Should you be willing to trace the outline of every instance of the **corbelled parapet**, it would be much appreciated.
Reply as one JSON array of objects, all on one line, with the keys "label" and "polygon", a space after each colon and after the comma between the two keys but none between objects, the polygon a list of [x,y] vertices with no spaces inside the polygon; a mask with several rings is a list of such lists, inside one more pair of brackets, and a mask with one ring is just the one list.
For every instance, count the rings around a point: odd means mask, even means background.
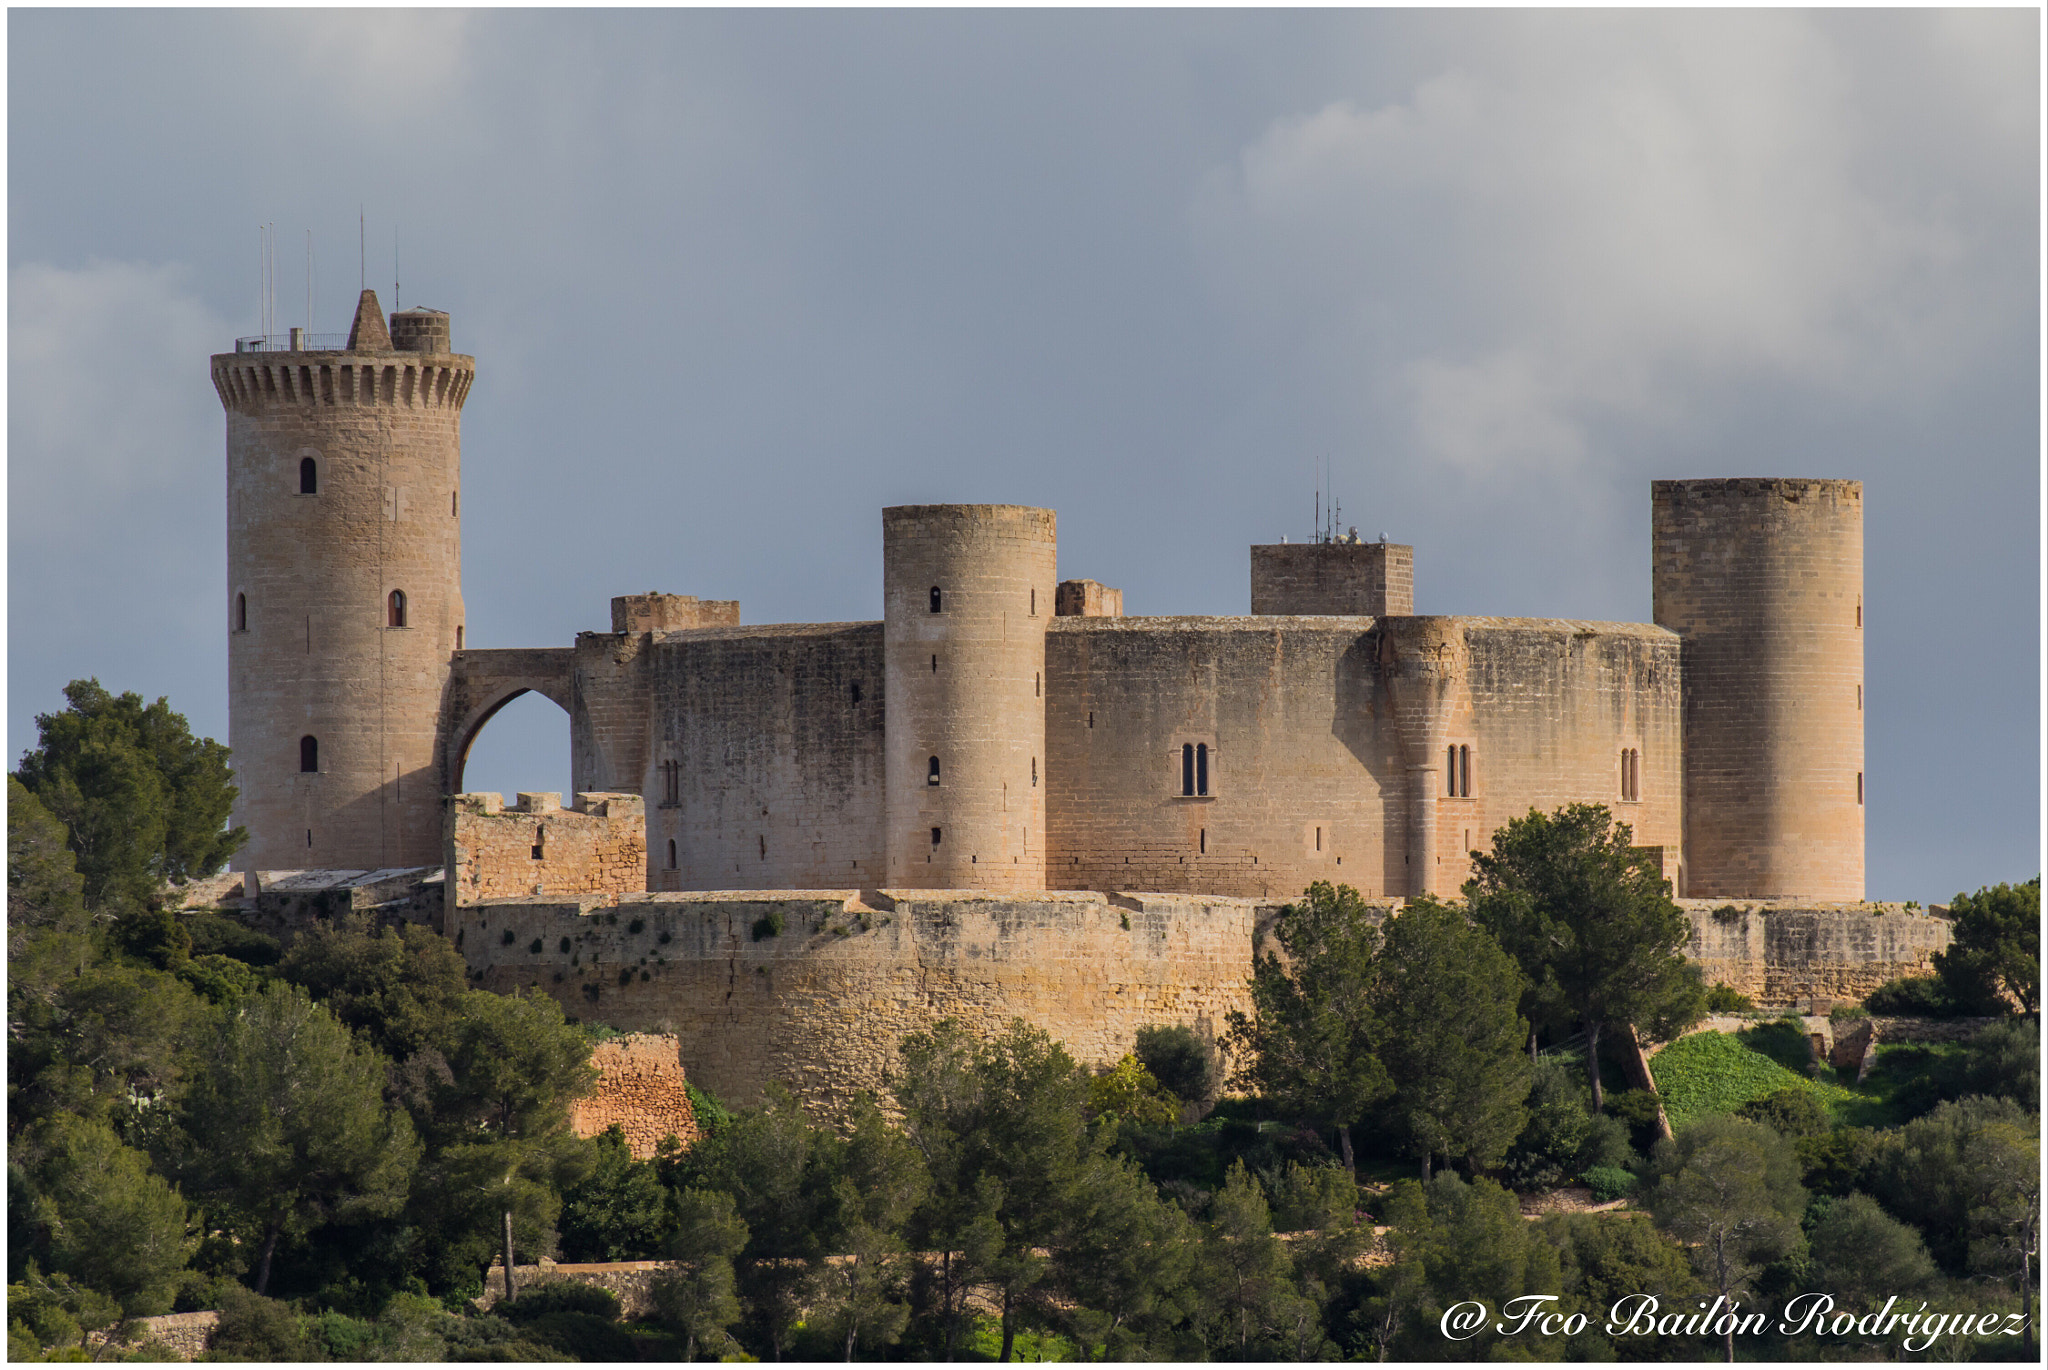
[{"label": "corbelled parapet", "polygon": [[286,351],[266,342],[259,350],[217,354],[210,359],[213,380],[222,405],[231,412],[252,414],[282,407],[391,407],[416,410],[461,409],[474,378],[474,357],[453,353],[448,314],[416,308],[396,315],[387,329],[373,289],[364,291],[344,348],[321,347],[301,330],[293,329]]}]

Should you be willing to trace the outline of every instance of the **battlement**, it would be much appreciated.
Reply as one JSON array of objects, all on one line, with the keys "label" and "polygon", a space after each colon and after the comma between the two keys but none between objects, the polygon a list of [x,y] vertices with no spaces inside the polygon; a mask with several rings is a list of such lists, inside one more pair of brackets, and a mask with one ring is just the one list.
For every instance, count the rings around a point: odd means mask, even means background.
[{"label": "battlement", "polygon": [[611,630],[614,634],[673,631],[740,625],[740,605],[738,600],[701,600],[694,596],[649,592],[641,595],[616,596],[611,601]]},{"label": "battlement", "polygon": [[1121,617],[1124,611],[1122,591],[1088,579],[1061,581],[1056,588],[1054,614],[1059,617]]},{"label": "battlement", "polygon": [[507,810],[499,793],[479,792],[450,797],[446,831],[448,907],[508,897],[594,897],[604,902],[644,890],[646,882],[645,815],[642,797],[624,793],[578,793],[572,807],[564,810],[559,793],[519,793],[514,806]]}]

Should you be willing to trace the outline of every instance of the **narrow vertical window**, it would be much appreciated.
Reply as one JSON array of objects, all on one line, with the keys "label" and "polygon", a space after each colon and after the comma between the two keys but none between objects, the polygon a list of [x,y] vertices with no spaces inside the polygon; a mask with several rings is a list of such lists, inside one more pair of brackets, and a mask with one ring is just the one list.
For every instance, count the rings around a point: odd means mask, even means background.
[{"label": "narrow vertical window", "polygon": [[927,786],[938,786],[941,782],[941,765],[938,757],[932,756],[928,760]]},{"label": "narrow vertical window", "polygon": [[238,593],[236,599],[236,631],[247,631],[247,605],[245,593]]},{"label": "narrow vertical window", "polygon": [[1182,748],[1181,764],[1182,774],[1182,795],[1187,796],[1195,795],[1194,760],[1194,744],[1184,744]]},{"label": "narrow vertical window", "polygon": [[309,456],[301,459],[299,466],[299,493],[303,495],[316,494],[318,488],[316,459]]},{"label": "narrow vertical window", "polygon": [[931,657],[931,669],[932,673],[936,673],[937,669],[937,659],[935,653]]},{"label": "narrow vertical window", "polygon": [[406,600],[403,590],[393,589],[388,598],[388,626],[392,628],[404,628],[406,624]]},{"label": "narrow vertical window", "polygon": [[1035,756],[1031,758],[1031,783],[1034,788],[1038,783],[1038,770]]},{"label": "narrow vertical window", "polygon": [[765,861],[766,853],[765,834],[758,834],[757,836],[759,859]]},{"label": "narrow vertical window", "polygon": [[1859,712],[1863,711],[1863,686],[1859,683],[1856,687],[1856,701]]},{"label": "narrow vertical window", "polygon": [[544,826],[536,826],[534,840],[531,849],[531,860],[544,860],[544,848],[545,830]]},{"label": "narrow vertical window", "polygon": [[1206,828],[1199,829],[1199,854],[1206,854]]},{"label": "narrow vertical window", "polygon": [[1029,612],[1031,616],[1035,616],[1036,609],[1035,588],[1030,590],[1030,603]]},{"label": "narrow vertical window", "polygon": [[674,839],[669,839],[667,843],[667,869],[675,871],[678,867],[677,845]]},{"label": "narrow vertical window", "polygon": [[942,595],[940,587],[932,586],[929,592],[929,611],[934,614],[942,612]]},{"label": "narrow vertical window", "polygon": [[1470,747],[1462,744],[1459,748],[1460,797],[1471,797],[1471,785]]},{"label": "narrow vertical window", "polygon": [[[1034,672],[1034,698],[1041,697],[1041,673]],[[1859,700],[1860,698],[1860,686],[1859,688]]]},{"label": "narrow vertical window", "polygon": [[464,628],[461,624],[456,626],[456,650],[461,651],[464,647]]},{"label": "narrow vertical window", "polygon": [[1198,795],[1207,795],[1209,791],[1208,762],[1208,749],[1205,743],[1195,745],[1195,790]]},{"label": "narrow vertical window", "polygon": [[1447,746],[1446,777],[1446,796],[1451,797],[1457,797],[1458,793],[1457,760],[1457,749],[1455,745]]},{"label": "narrow vertical window", "polygon": [[1315,850],[1319,853],[1322,849],[1322,828],[1319,826],[1315,828]]},{"label": "narrow vertical window", "polygon": [[451,491],[451,517],[459,517],[459,491]]},{"label": "narrow vertical window", "polygon": [[1858,772],[1856,777],[1857,795],[1857,802],[1859,806],[1864,804],[1864,773]]},{"label": "narrow vertical window", "polygon": [[1860,629],[1863,625],[1863,607],[1859,596],[1855,609],[1855,626]]},{"label": "narrow vertical window", "polygon": [[939,847],[941,840],[941,828],[935,826],[930,829],[930,843],[933,848]]},{"label": "narrow vertical window", "polygon": [[862,701],[862,690],[860,682],[856,681],[850,684],[850,703],[857,705]]},{"label": "narrow vertical window", "polygon": [[319,769],[317,738],[310,735],[302,737],[300,743],[300,772],[305,773],[317,773]]}]

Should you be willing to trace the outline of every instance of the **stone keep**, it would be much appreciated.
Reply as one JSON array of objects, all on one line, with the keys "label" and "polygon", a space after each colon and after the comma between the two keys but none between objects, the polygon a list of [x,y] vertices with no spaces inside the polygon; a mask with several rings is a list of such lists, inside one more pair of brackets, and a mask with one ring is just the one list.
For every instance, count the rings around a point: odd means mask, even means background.
[{"label": "stone keep", "polygon": [[373,291],[364,291],[345,347],[319,351],[296,329],[286,351],[267,344],[211,358],[212,379],[227,416],[229,731],[239,795],[234,820],[250,830],[244,869],[389,868],[439,863],[443,787],[439,743],[443,698],[465,625],[460,578],[460,412],[474,376],[473,358],[451,353],[448,316],[428,309],[399,312],[387,327]]}]

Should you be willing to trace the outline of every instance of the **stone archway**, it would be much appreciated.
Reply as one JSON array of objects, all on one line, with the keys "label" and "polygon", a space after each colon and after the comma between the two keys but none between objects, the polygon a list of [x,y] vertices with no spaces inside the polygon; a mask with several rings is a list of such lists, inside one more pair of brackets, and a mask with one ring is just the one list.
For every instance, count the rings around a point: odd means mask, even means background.
[{"label": "stone archway", "polygon": [[457,655],[444,710],[441,768],[444,794],[460,793],[464,767],[472,745],[492,717],[514,700],[530,692],[541,694],[569,713],[572,706],[572,648],[466,651]]}]

